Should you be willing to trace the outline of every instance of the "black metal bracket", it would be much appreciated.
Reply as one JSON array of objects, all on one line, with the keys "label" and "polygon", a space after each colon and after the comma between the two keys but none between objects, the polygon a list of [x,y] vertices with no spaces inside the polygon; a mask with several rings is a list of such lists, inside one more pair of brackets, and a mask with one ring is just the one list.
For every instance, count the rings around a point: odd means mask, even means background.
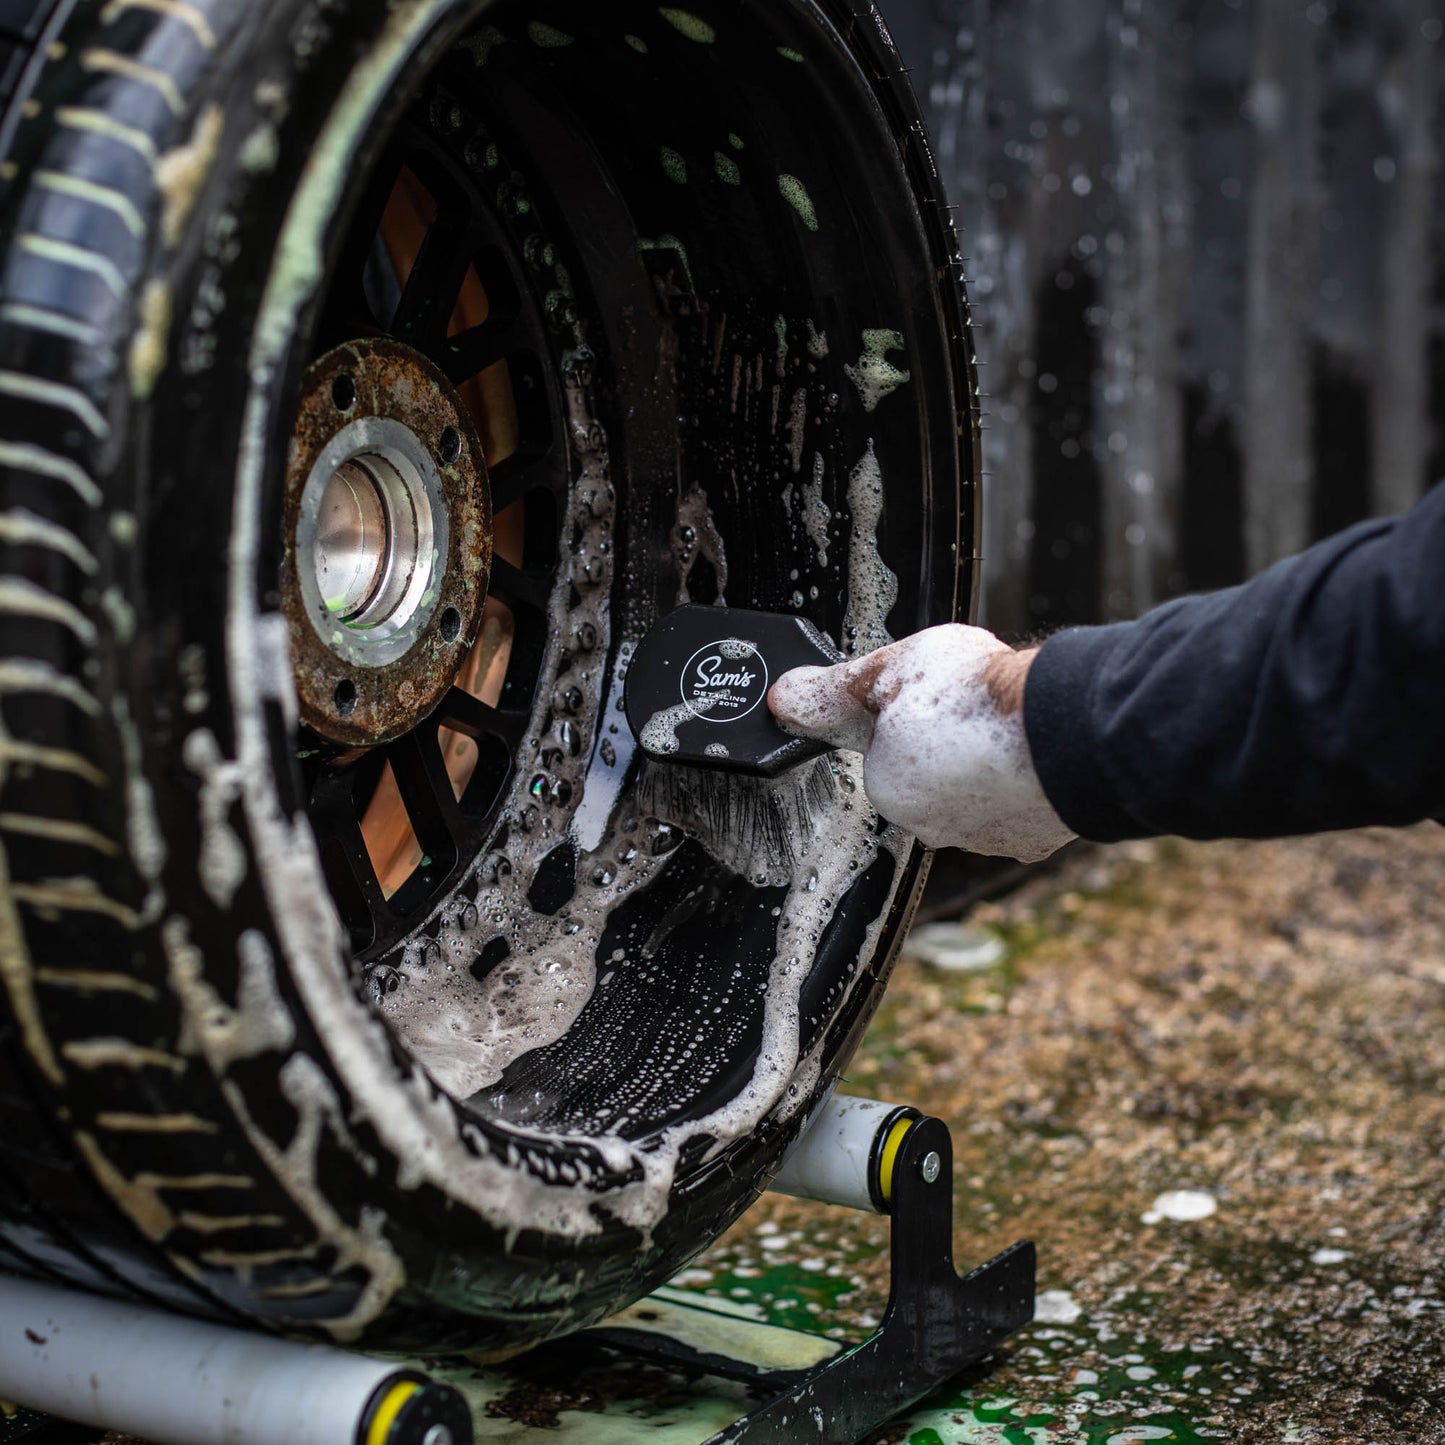
[{"label": "black metal bracket", "polygon": [[912,1129],[902,1142],[891,1180],[890,1295],[881,1324],[870,1337],[808,1371],[769,1371],[711,1354],[703,1356],[671,1341],[604,1327],[589,1333],[601,1340],[674,1365],[690,1364],[714,1374],[774,1388],[779,1392],[701,1445],[852,1445],[985,1355],[1034,1317],[1036,1251],[1030,1241],[1022,1241],[960,1278],[952,1262],[952,1143],[944,1122],[927,1117]]}]

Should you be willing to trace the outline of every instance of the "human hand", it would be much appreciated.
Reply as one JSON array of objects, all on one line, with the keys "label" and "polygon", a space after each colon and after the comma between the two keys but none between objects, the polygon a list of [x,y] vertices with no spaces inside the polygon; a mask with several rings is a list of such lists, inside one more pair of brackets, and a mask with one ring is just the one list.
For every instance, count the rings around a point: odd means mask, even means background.
[{"label": "human hand", "polygon": [[870,800],[887,819],[913,832],[929,847],[956,846],[978,853],[1038,861],[1074,837],[1046,799],[1034,769],[1023,724],[1024,683],[1035,651],[1015,652],[985,629],[952,624],[930,628],[851,662],[795,669],[781,676],[769,692],[769,704],[780,725],[791,732],[864,753],[864,785]]}]

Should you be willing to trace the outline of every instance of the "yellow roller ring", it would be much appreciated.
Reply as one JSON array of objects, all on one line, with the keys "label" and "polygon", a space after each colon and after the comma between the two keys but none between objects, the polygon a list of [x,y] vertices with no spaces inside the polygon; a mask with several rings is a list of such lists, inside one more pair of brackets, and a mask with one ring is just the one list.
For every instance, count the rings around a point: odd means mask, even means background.
[{"label": "yellow roller ring", "polygon": [[905,1117],[897,1120],[891,1127],[883,1145],[879,1158],[879,1187],[884,1204],[891,1203],[893,1175],[899,1151],[904,1139],[918,1121],[912,1117]]},{"label": "yellow roller ring", "polygon": [[390,1387],[377,1406],[366,1434],[364,1445],[385,1445],[403,1407],[423,1387],[414,1380],[403,1380]]}]

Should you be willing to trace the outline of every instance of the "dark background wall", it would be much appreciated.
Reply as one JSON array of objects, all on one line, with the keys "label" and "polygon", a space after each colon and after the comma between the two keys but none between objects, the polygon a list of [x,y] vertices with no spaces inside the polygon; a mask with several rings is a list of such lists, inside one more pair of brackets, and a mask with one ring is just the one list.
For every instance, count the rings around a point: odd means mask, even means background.
[{"label": "dark background wall", "polygon": [[1231,582],[1360,517],[1403,509],[1445,471],[1445,188],[1441,182],[1445,0],[880,0],[928,115],[964,245],[986,396],[985,623],[1009,636],[1063,623],[1133,615],[1171,594]]}]

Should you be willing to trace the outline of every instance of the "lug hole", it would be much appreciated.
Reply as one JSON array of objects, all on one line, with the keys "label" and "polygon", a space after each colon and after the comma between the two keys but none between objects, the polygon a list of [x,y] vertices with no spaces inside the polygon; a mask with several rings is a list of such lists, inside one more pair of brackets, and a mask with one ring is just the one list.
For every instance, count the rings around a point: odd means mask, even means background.
[{"label": "lug hole", "polygon": [[349,679],[344,679],[337,684],[333,694],[333,700],[338,714],[343,717],[348,716],[354,712],[357,701],[357,690],[353,682]]},{"label": "lug hole", "polygon": [[460,433],[455,427],[447,426],[441,431],[439,439],[439,454],[443,463],[448,464],[454,463],[460,458],[462,446]]},{"label": "lug hole", "polygon": [[456,641],[460,633],[461,627],[461,617],[459,611],[453,607],[447,607],[442,613],[439,620],[439,628],[441,635],[445,642],[452,643]]},{"label": "lug hole", "polygon": [[348,412],[356,405],[357,391],[354,378],[348,373],[341,373],[334,378],[331,388],[332,401],[336,408],[343,413]]}]

